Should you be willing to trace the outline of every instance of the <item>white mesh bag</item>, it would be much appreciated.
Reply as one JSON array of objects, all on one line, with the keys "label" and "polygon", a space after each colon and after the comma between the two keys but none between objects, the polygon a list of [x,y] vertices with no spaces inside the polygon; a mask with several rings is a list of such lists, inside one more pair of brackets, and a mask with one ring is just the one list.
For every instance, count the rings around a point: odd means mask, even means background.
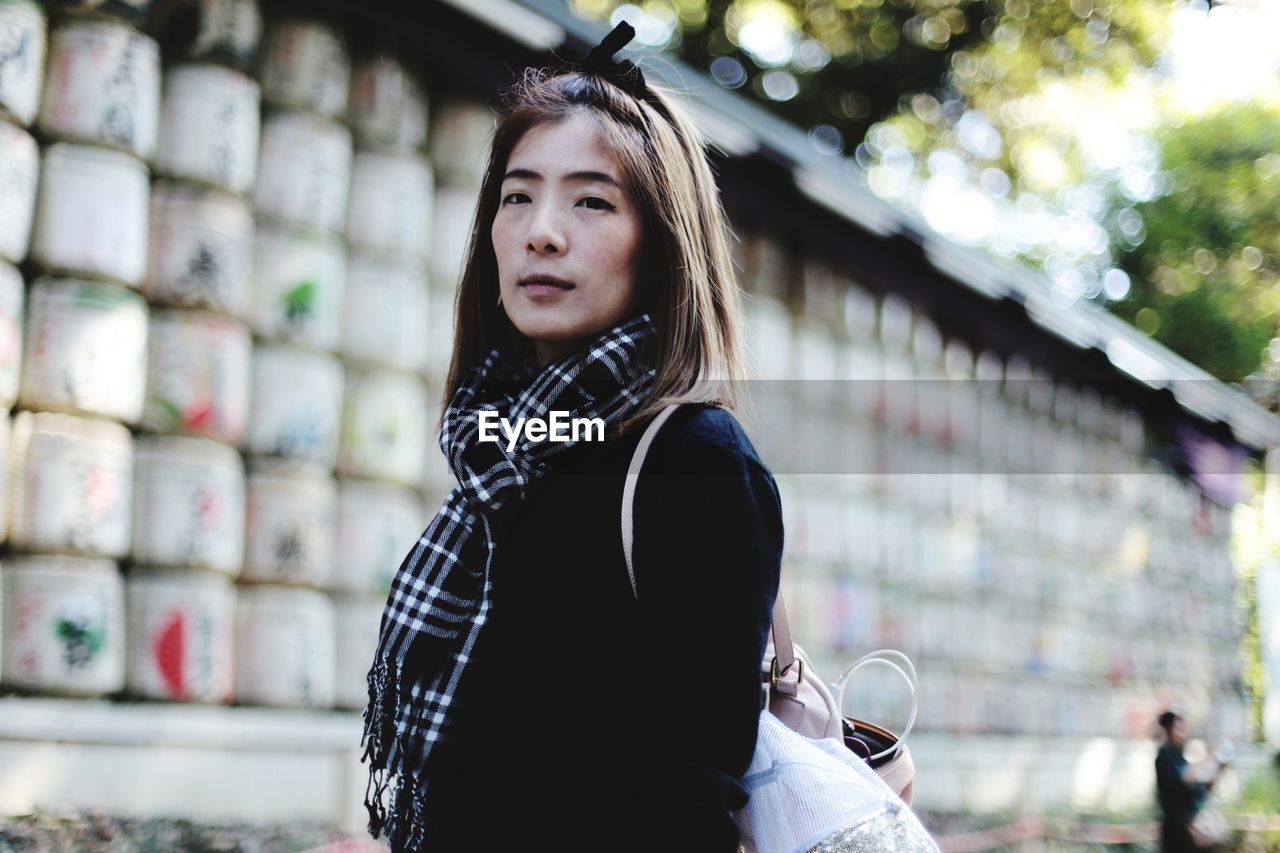
[{"label": "white mesh bag", "polygon": [[866,853],[873,851],[902,851],[908,853],[939,850],[934,841],[905,804],[870,767],[834,738],[809,738],[790,729],[771,713],[762,711],[754,756],[742,782],[751,797],[747,806],[735,814],[744,850],[759,853]]}]

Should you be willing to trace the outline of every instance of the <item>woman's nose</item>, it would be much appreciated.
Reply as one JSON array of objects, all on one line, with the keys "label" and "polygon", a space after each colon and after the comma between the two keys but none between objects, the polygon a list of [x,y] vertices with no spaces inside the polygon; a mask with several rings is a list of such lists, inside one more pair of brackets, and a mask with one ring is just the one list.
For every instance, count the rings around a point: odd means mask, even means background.
[{"label": "woman's nose", "polygon": [[528,249],[536,253],[562,253],[565,248],[565,241],[564,232],[553,206],[549,205],[542,205],[535,211],[528,233]]}]

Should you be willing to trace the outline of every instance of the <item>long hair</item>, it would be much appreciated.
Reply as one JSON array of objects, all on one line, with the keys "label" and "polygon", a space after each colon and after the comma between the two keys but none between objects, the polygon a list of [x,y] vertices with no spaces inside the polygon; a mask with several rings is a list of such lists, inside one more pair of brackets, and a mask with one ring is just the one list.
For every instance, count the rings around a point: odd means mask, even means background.
[{"label": "long hair", "polygon": [[701,138],[670,91],[651,85],[640,99],[604,79],[587,73],[529,69],[503,95],[455,301],[455,331],[452,357],[444,389],[444,404],[451,400],[467,372],[495,347],[528,344],[498,304],[498,269],[490,233],[500,202],[501,185],[512,150],[529,129],[545,123],[557,123],[583,113],[595,118],[604,145],[620,168],[622,184],[641,212],[643,233],[638,285],[658,331],[653,358],[657,374],[648,399],[620,425],[620,431],[651,416],[670,402],[708,402],[735,409],[741,402],[737,380],[745,379],[741,306],[728,243],[729,228]]}]

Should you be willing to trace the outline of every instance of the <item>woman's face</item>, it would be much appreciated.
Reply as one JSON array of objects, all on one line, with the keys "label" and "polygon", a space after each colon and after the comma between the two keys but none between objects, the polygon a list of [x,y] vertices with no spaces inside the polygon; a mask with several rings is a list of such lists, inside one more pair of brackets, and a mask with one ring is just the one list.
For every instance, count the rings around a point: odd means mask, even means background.
[{"label": "woman's face", "polygon": [[621,186],[621,173],[601,142],[595,120],[582,114],[555,124],[540,124],[530,128],[513,148],[500,189],[501,197],[491,230],[503,306],[514,327],[533,342],[540,365],[563,356],[640,310],[638,264],[643,235],[640,212]]}]

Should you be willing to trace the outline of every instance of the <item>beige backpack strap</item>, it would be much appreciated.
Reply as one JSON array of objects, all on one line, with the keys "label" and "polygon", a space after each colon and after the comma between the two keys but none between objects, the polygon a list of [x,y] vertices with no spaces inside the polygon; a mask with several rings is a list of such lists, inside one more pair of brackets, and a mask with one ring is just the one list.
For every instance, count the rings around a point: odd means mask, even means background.
[{"label": "beige backpack strap", "polygon": [[671,404],[658,413],[646,428],[634,452],[626,478],[624,486],[621,515],[622,537],[627,568],[634,595],[638,597],[632,554],[634,534],[633,523],[633,507],[635,490],[647,451],[662,425],[676,410],[679,404]]},{"label": "beige backpack strap", "polygon": [[[795,659],[794,649],[782,595],[780,590],[774,604],[772,625],[774,656],[777,676],[789,675]],[[786,695],[795,695],[798,689],[799,677],[794,682],[779,678],[774,681],[774,688]]]},{"label": "beige backpack strap", "polygon": [[[633,543],[634,539],[633,510],[635,491],[646,454],[659,429],[680,404],[671,404],[658,413],[646,428],[634,452],[624,485],[621,513],[622,538],[627,569],[634,595],[638,596],[633,560]],[[774,604],[772,625],[775,657],[779,674],[788,674],[795,661],[794,650],[782,596],[779,592]],[[785,693],[794,695],[798,683],[779,680],[776,687]]]}]

